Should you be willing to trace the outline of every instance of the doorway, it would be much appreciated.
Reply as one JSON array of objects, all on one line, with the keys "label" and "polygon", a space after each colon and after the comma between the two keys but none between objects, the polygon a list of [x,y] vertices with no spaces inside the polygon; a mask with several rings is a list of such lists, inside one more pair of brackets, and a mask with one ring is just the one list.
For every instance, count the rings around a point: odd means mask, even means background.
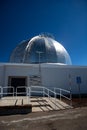
[{"label": "doorway", "polygon": [[[17,88],[17,91],[18,92],[20,96],[24,95],[26,94],[22,94],[20,93],[25,93],[26,91],[27,90],[23,87],[27,85],[27,77],[23,77],[17,76],[18,77],[10,76],[9,75],[8,82],[8,86],[10,86],[14,87],[14,95],[16,95],[16,91]],[[12,90],[13,89],[10,89],[10,93]],[[18,88],[18,90],[17,87],[19,87],[21,88]]]}]

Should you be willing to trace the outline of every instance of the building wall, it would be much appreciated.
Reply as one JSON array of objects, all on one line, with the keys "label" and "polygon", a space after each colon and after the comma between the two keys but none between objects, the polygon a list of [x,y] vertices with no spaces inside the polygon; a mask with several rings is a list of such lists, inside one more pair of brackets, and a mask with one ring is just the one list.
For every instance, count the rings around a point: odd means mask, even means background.
[{"label": "building wall", "polygon": [[43,79],[43,85],[49,87],[54,88],[52,87],[57,87],[66,89],[70,90],[71,87],[72,93],[77,93],[79,92],[79,88],[77,87],[79,87],[77,83],[76,77],[81,77],[81,83],[80,85],[81,93],[87,93],[87,69],[86,67],[82,67],[66,66],[61,66],[56,67],[51,67],[53,68],[44,67],[42,71],[43,71],[42,75]]},{"label": "building wall", "polygon": [[[72,93],[76,93],[77,94],[79,92],[78,85],[76,81],[76,77],[80,76],[81,78],[81,82],[80,86],[81,90],[81,93],[87,93],[87,67],[71,66],[62,65],[48,64],[42,64],[41,67],[41,77],[42,85],[46,87],[52,88],[57,87],[66,89],[70,90],[71,87]],[[39,69],[38,65],[27,65],[15,64],[17,65],[13,64],[5,64],[1,66],[0,67],[0,86],[8,86],[8,77],[11,76],[26,76],[27,78],[27,86],[30,86],[30,78],[28,78],[32,75],[38,75],[39,73]]]},{"label": "building wall", "polygon": [[[17,77],[20,76],[18,77],[25,76],[27,77],[27,81],[29,77],[29,76],[35,74],[39,73],[38,72],[37,69],[31,66],[23,66],[17,65],[19,66],[15,65],[8,65],[6,66],[4,72],[5,70],[5,84],[4,82],[3,86],[8,86],[8,77],[11,76]],[[26,83],[29,84],[29,83],[30,82]]]},{"label": "building wall", "polygon": [[3,86],[4,82],[4,66],[2,65],[0,65],[0,86]]}]

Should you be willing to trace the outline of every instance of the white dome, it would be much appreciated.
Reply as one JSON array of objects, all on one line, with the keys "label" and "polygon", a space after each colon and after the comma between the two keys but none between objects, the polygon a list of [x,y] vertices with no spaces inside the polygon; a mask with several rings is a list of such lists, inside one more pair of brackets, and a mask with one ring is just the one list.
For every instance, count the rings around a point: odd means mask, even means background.
[{"label": "white dome", "polygon": [[46,36],[37,36],[35,37],[34,37],[30,40],[24,41],[19,44],[13,51],[10,57],[10,62],[15,63],[40,63],[38,62],[43,63],[58,63],[67,64],[71,64],[71,60],[69,55],[66,50],[61,44],[50,37]]}]

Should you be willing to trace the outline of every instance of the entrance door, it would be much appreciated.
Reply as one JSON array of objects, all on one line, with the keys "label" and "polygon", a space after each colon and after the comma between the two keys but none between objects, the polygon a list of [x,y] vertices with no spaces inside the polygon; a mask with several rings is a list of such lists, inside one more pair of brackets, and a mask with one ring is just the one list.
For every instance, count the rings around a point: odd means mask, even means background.
[{"label": "entrance door", "polygon": [[[18,93],[26,92],[26,88],[25,90],[24,86],[26,86],[26,77],[9,77],[10,79],[10,86],[14,87],[14,91],[16,94],[16,89],[18,90]],[[21,95],[26,95],[24,94],[18,94]],[[19,88],[17,89],[18,86],[19,87],[21,88]],[[22,86],[22,87],[21,87],[21,86]]]}]

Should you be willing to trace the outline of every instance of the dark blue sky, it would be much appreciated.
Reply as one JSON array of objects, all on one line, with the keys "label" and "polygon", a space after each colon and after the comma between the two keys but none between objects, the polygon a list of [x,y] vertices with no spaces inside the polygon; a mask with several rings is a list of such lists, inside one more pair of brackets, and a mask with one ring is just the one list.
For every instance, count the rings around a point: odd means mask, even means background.
[{"label": "dark blue sky", "polygon": [[10,54],[11,54],[12,50],[16,47],[18,43],[22,41],[30,38],[43,32],[48,32],[55,36],[55,40],[56,40],[60,42],[67,50],[70,54],[73,65],[87,65],[87,0],[0,0],[0,62],[8,62]]}]

